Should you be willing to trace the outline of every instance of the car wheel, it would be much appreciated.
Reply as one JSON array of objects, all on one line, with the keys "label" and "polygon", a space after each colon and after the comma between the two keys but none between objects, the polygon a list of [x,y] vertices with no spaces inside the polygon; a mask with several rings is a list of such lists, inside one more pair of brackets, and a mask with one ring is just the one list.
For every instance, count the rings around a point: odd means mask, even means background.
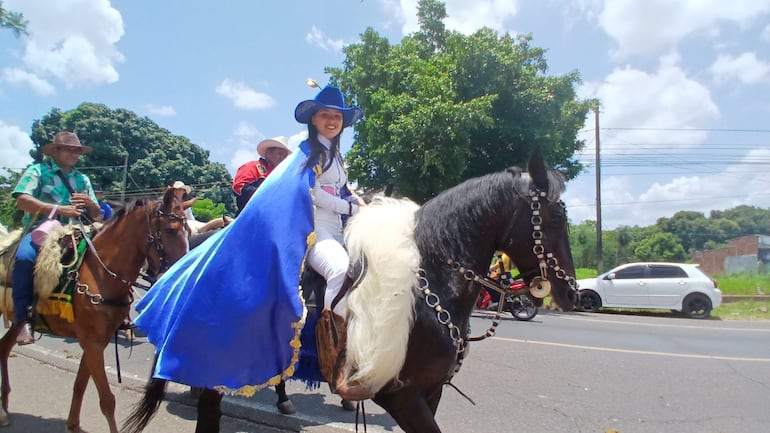
[{"label": "car wheel", "polygon": [[579,309],[584,312],[598,312],[602,304],[600,296],[595,292],[588,290],[580,292]]},{"label": "car wheel", "polygon": [[683,302],[683,313],[691,317],[692,318],[701,319],[709,317],[712,309],[712,305],[710,299],[705,295],[701,293],[694,293],[687,296]]},{"label": "car wheel", "polygon": [[522,321],[529,321],[537,315],[538,309],[529,297],[525,295],[517,295],[519,296],[506,297],[506,306],[508,310],[513,316],[516,319]]}]

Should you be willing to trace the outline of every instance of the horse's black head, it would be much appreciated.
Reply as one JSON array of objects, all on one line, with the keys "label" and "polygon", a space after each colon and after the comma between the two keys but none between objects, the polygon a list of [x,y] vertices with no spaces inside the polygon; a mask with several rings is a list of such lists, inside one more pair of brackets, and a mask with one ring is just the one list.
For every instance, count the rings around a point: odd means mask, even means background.
[{"label": "horse's black head", "polygon": [[533,295],[538,291],[534,289],[542,279],[546,279],[550,285],[552,298],[563,311],[572,310],[578,299],[575,281],[575,271],[569,242],[568,223],[565,206],[559,197],[564,188],[564,177],[557,171],[546,168],[541,151],[537,148],[528,162],[529,181],[523,184],[520,193],[525,197],[526,208],[517,210],[512,222],[513,226],[503,241],[501,249],[514,259],[515,264],[525,281],[533,287]]}]

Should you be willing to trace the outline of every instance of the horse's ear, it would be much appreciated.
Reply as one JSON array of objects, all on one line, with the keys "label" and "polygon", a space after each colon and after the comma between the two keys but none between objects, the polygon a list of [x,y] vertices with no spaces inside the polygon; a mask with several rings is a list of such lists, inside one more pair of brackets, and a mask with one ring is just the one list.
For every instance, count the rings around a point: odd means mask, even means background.
[{"label": "horse's ear", "polygon": [[167,212],[174,209],[174,202],[176,199],[173,188],[168,188],[164,194],[163,199],[163,210]]},{"label": "horse's ear", "polygon": [[548,176],[548,170],[545,164],[541,147],[538,145],[534,147],[528,163],[528,172],[536,187],[541,191],[548,191],[549,187]]}]

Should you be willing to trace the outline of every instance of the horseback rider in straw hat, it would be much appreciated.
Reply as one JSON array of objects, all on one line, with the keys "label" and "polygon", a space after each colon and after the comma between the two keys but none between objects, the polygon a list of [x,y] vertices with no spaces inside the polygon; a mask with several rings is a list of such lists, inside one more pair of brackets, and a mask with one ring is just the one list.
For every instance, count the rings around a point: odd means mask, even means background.
[{"label": "horseback rider in straw hat", "polygon": [[[82,155],[92,151],[91,147],[83,145],[75,133],[63,131],[55,134],[54,140],[41,148],[41,152],[48,158],[27,168],[12,193],[18,208],[24,212],[23,223],[30,228],[20,242],[15,258],[11,279],[15,324],[24,323],[17,337],[17,343],[21,345],[34,343],[33,329],[31,322],[31,311],[33,304],[33,275],[35,262],[40,248],[32,242],[32,230],[48,218],[79,218],[86,215],[92,220],[101,220],[100,207],[88,176],[74,168]],[[68,182],[73,193],[63,183]]]}]

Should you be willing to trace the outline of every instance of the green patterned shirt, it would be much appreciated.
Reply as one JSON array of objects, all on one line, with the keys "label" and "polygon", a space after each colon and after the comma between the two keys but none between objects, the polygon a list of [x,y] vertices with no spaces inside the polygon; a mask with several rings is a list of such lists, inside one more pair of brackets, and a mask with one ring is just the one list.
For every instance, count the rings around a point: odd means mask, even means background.
[{"label": "green patterned shirt", "polygon": [[[51,204],[66,205],[70,204],[71,195],[60,177],[56,173],[61,171],[60,167],[50,158],[46,158],[42,163],[34,164],[27,168],[11,194],[15,198],[22,194],[28,194],[43,202]],[[94,202],[98,202],[88,176],[74,168],[69,174],[62,172],[75,192],[87,192]],[[25,228],[31,221],[34,215],[25,211],[22,221]],[[48,217],[48,214],[38,216],[32,228],[36,227]]]}]

